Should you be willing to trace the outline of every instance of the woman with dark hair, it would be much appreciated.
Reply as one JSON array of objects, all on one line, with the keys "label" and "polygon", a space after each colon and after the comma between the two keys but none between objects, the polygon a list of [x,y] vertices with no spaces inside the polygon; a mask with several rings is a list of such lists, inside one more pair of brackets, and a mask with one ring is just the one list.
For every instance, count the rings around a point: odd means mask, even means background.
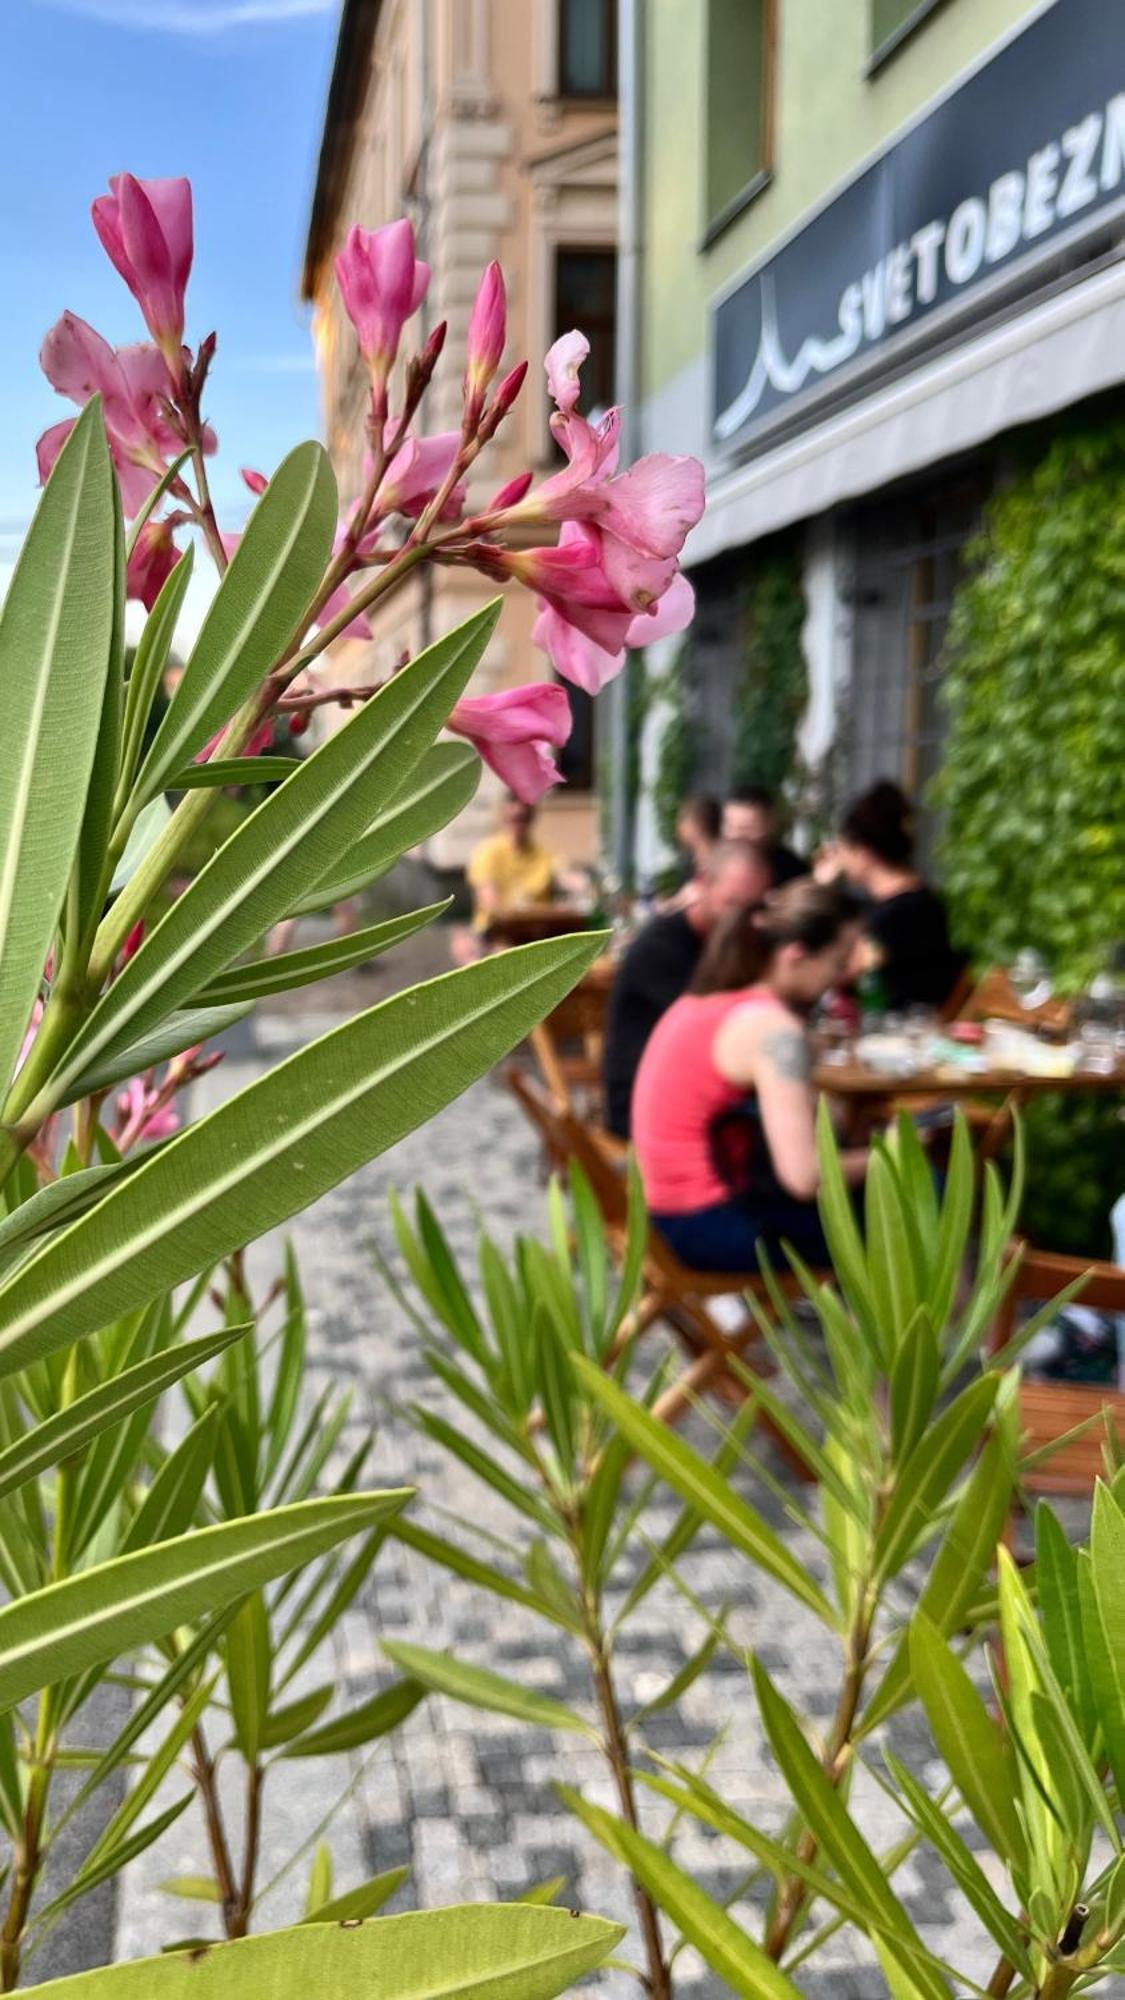
[{"label": "woman with dark hair", "polygon": [[[632,1136],[652,1219],[676,1254],[694,1269],[744,1271],[756,1269],[758,1244],[776,1257],[786,1240],[810,1262],[824,1264],[827,1254],[815,1206],[819,1181],[807,1019],[818,1000],[847,974],[859,937],[858,904],[846,891],[804,879],[774,893],[762,910],[736,912],[712,935],[691,991],[669,1008],[650,1038],[637,1075],[632,1108]],[[722,1157],[722,1137],[737,1116],[746,1142],[738,1167]],[[866,1152],[843,1153],[845,1179],[857,1185],[865,1172]]]},{"label": "woman with dark hair", "polygon": [[840,875],[867,900],[864,929],[880,971],[887,1008],[898,1011],[916,1005],[943,1008],[956,986],[965,962],[951,945],[944,903],[914,867],[915,826],[912,804],[896,784],[883,779],[854,801],[845,816],[836,846],[818,863],[817,876]]}]

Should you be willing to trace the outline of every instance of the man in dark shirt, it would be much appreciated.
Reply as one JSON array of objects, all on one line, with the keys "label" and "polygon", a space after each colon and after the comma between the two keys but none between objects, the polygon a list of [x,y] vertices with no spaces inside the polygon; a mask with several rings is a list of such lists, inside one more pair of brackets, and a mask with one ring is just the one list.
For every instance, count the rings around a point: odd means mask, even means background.
[{"label": "man in dark shirt", "polygon": [[603,1065],[606,1125],[614,1135],[628,1138],[633,1083],[646,1043],[662,1013],[689,987],[708,935],[731,911],[760,904],[773,884],[767,851],[748,841],[723,841],[713,850],[698,884],[698,894],[684,907],[651,919],[628,947],[612,986],[608,1010]]},{"label": "man in dark shirt", "polygon": [[770,851],[773,886],[779,887],[810,872],[808,863],[779,837],[777,804],[774,794],[765,786],[750,785],[736,790],[724,802],[721,826],[723,839],[747,841],[766,847]]}]

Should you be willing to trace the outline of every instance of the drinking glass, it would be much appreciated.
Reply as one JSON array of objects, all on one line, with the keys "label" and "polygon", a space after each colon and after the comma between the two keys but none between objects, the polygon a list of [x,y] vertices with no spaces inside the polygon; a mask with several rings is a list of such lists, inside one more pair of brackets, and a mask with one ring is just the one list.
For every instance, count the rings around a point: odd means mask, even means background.
[{"label": "drinking glass", "polygon": [[1018,953],[1008,972],[1009,982],[1022,1008],[1030,1013],[1044,1005],[1052,996],[1053,988],[1047,965],[1039,953],[1033,949],[1025,948]]}]

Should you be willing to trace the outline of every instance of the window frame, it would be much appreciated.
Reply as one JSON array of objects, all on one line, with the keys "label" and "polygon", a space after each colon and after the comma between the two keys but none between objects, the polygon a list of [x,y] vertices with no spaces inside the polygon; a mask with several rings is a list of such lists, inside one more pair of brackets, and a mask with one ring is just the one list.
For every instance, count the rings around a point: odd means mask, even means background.
[{"label": "window frame", "polygon": [[565,63],[566,37],[566,11],[570,0],[556,0],[555,17],[555,67],[557,96],[561,101],[584,105],[616,104],[618,100],[618,45],[616,0],[601,0],[603,18],[605,63],[600,86],[595,89],[578,89],[567,79]]},{"label": "window frame", "polygon": [[[562,323],[560,273],[564,258],[596,258],[613,267],[614,287],[614,303],[610,327],[610,374],[615,373],[613,357],[615,353],[617,314],[617,286],[620,262],[619,250],[615,242],[592,242],[584,238],[579,240],[568,235],[554,240],[551,246],[551,316],[556,329],[552,339],[558,339],[567,329]],[[611,407],[614,401],[615,385],[611,381],[611,392],[606,408]],[[588,389],[582,397],[587,405],[590,401]]]},{"label": "window frame", "polygon": [[[779,0],[762,0],[762,25],[763,47],[761,98],[761,164],[738,191],[712,214],[709,210],[706,158],[704,162],[703,191],[703,219],[699,248],[706,251],[725,231],[772,183],[775,173],[777,122],[777,85],[779,69]],[[707,100],[709,71],[709,44],[711,8],[709,3],[705,17],[703,78],[705,152],[709,107]]]},{"label": "window frame", "polygon": [[878,74],[900,49],[938,10],[946,4],[946,0],[915,0],[915,5],[899,24],[876,46],[874,39],[874,14],[875,0],[869,0],[869,53],[863,69],[863,77],[869,81]]}]

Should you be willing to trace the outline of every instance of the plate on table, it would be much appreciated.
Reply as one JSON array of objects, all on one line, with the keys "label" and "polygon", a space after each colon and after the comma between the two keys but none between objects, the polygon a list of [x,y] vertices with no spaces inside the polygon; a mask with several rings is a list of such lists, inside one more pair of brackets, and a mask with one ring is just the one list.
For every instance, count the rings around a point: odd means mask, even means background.
[{"label": "plate on table", "polygon": [[878,1075],[903,1078],[918,1074],[925,1066],[915,1045],[905,1036],[891,1033],[873,1032],[860,1037],[856,1045],[856,1054],[862,1065]]}]

